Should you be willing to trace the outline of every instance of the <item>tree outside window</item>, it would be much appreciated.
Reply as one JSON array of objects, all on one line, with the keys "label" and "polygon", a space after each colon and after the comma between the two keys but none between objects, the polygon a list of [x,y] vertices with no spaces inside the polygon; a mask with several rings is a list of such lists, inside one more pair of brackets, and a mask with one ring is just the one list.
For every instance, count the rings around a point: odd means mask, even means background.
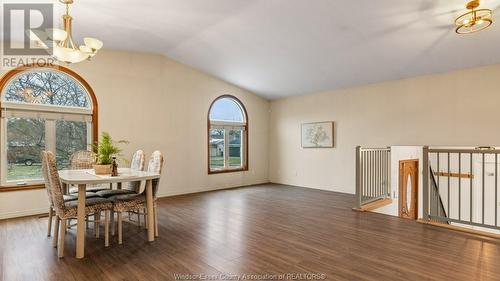
[{"label": "tree outside window", "polygon": [[49,150],[55,153],[59,170],[69,168],[69,159],[74,152],[81,150],[89,150],[94,137],[92,132],[96,121],[93,117],[95,98],[93,100],[93,92],[84,80],[72,71],[59,67],[30,67],[19,70],[13,70],[15,75],[6,74],[2,80],[4,86],[1,90],[2,117],[0,121],[1,132],[2,148],[0,152],[1,161],[8,165],[2,165],[0,172],[1,186],[29,185],[42,182],[40,151]]}]

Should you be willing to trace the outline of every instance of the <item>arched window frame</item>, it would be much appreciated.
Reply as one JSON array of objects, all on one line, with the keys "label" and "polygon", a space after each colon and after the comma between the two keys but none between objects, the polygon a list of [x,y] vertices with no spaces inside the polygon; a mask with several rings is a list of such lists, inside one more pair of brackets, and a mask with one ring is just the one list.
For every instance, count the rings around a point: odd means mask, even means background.
[{"label": "arched window frame", "polygon": [[[207,114],[207,162],[208,174],[214,174],[235,172],[248,171],[248,149],[249,145],[248,136],[249,128],[248,113],[243,103],[236,97],[232,95],[221,95],[212,101]],[[241,150],[242,158],[240,167],[232,168],[228,165],[229,151],[229,146],[225,145],[224,148],[224,168],[216,169],[212,169],[210,164],[211,150],[210,140],[211,138],[210,131],[214,126],[228,130],[235,127],[243,128]],[[241,109],[243,117],[243,122],[212,121],[210,118],[210,114],[213,106],[216,102],[225,98],[232,99]],[[225,139],[224,143],[228,144],[228,134],[225,133]]]},{"label": "arched window frame", "polygon": [[[34,112],[39,112],[35,109],[39,106],[41,112],[66,113],[70,113],[85,115],[91,115],[91,122],[90,143],[95,144],[98,139],[98,104],[96,96],[92,88],[87,81],[78,74],[70,69],[59,65],[47,64],[28,64],[11,70],[4,74],[0,79],[0,162],[2,167],[6,167],[6,149],[5,122],[4,109],[9,109],[14,110],[19,109],[28,110]],[[89,97],[90,105],[90,109],[76,108],[71,108],[63,106],[40,105],[36,105],[11,102],[2,102],[5,88],[11,80],[24,72],[33,71],[37,69],[47,69],[58,72],[61,72],[75,79],[85,90]],[[16,191],[21,190],[40,189],[45,188],[43,180],[37,181],[14,182],[10,183],[6,182],[6,169],[0,167],[0,192]]]}]

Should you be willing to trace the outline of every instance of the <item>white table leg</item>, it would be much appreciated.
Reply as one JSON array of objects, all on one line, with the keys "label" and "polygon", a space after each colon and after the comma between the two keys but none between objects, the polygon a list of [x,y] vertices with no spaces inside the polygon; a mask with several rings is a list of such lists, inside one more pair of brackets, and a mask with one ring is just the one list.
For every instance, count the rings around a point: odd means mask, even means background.
[{"label": "white table leg", "polygon": [[147,215],[147,225],[149,226],[147,230],[148,234],[148,241],[152,242],[153,241],[155,240],[154,233],[154,226],[153,228],[154,222],[154,218],[153,201],[152,180],[147,180],[146,183],[146,195]]},{"label": "white table leg", "polygon": [[86,184],[78,184],[78,196],[77,219],[77,226],[76,249],[76,258],[80,259],[84,257],[84,253],[85,231],[85,211],[86,189]]}]

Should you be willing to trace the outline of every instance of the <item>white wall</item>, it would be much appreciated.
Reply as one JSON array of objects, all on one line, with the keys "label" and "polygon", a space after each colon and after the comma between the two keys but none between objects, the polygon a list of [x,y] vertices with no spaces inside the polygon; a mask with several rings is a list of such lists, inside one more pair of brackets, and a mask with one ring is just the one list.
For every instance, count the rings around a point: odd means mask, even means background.
[{"label": "white wall", "polygon": [[[437,75],[420,77],[273,101],[269,101],[162,56],[118,51],[102,51],[93,62],[84,62],[73,67],[93,86],[99,100],[99,129],[108,131],[116,138],[128,139],[131,143],[124,148],[127,156],[139,147],[150,153],[155,149],[161,149],[166,154],[166,165],[160,189],[161,196],[267,182],[267,181],[350,193],[354,193],[354,162],[355,146],[378,147],[392,145],[459,145],[466,146],[500,144],[497,112],[500,96],[498,92],[498,78],[500,74],[500,65],[490,66]],[[244,103],[249,113],[250,139],[249,172],[207,175],[206,120],[208,106],[216,96],[228,93],[234,94]],[[0,193],[0,218],[32,214],[46,210],[46,196],[43,190]],[[300,149],[300,123],[331,120],[336,122],[335,149]]]},{"label": "white wall", "polygon": [[[499,83],[500,65],[495,65],[462,71],[389,82],[298,97],[287,98],[271,102],[270,136],[270,180],[274,182],[351,193],[355,192],[354,176],[355,170],[355,146],[380,147],[395,145],[464,145],[468,146],[500,144],[500,132],[498,124],[498,105],[500,101]],[[300,149],[300,124],[305,122],[326,121],[336,121],[336,147],[332,149]]]},{"label": "white wall", "polygon": [[[258,96],[164,57],[157,55],[116,51],[101,51],[93,62],[86,62],[70,67],[88,81],[97,95],[99,106],[99,131],[108,131],[115,139],[127,139],[131,144],[124,146],[125,155],[131,155],[135,149],[143,149],[148,155],[158,148],[164,153],[166,161],[159,192],[160,196],[180,194],[268,182],[268,136],[269,102]],[[218,96],[224,94],[233,94],[241,100],[247,109],[249,117],[249,171],[214,175],[207,175],[207,113],[210,103]],[[0,219],[10,217],[41,213],[47,210],[47,198],[44,190],[15,192],[0,192]]]}]

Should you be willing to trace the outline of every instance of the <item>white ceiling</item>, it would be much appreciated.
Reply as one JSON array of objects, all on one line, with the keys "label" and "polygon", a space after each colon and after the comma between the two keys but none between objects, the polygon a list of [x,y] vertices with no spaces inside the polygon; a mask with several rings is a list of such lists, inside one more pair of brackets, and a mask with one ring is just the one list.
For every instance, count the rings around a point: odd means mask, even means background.
[{"label": "white ceiling", "polygon": [[[465,0],[297,0],[151,0],[147,1],[117,0],[75,0],[72,11],[75,37],[79,42],[84,34],[103,39],[106,48],[160,53],[270,99],[316,92],[490,64],[500,63],[500,16],[496,17],[498,22],[489,29],[473,35],[459,36],[454,33],[452,24],[455,17],[464,10]],[[494,9],[500,6],[500,0],[483,0],[481,5]]]}]

